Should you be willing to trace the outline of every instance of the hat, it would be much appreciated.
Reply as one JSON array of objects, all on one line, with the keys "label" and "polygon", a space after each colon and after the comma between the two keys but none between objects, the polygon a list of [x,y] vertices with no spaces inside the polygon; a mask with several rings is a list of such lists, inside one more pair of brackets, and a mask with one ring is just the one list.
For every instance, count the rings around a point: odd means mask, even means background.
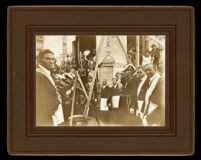
[{"label": "hat", "polygon": [[151,47],[155,46],[156,48],[156,44],[152,44]]},{"label": "hat", "polygon": [[71,73],[64,73],[63,75],[67,78],[73,79],[74,77],[75,76]]},{"label": "hat", "polygon": [[88,75],[87,79],[92,79],[92,76],[90,75]]},{"label": "hat", "polygon": [[127,70],[129,66],[131,66],[135,72],[136,68],[133,64],[128,64],[128,65],[124,67],[124,69],[120,72],[123,72]]},{"label": "hat", "polygon": [[85,57],[89,55],[90,54],[90,50],[86,50],[82,53],[86,56]]},{"label": "hat", "polygon": [[95,55],[91,53],[85,57],[88,59],[93,58]]}]

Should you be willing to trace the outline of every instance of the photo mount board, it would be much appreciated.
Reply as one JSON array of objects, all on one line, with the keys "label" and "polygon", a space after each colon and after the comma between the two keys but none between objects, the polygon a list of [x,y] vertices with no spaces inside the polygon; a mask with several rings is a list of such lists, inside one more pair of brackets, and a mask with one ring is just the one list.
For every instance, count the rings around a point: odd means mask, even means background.
[{"label": "photo mount board", "polygon": [[[194,109],[194,30],[194,8],[186,6],[169,7],[159,6],[99,6],[101,7],[93,6],[36,6],[10,6],[8,9],[7,57],[7,91],[7,145],[8,153],[12,155],[178,155],[192,155],[194,152]],[[113,35],[166,35],[166,106],[166,123],[165,127],[36,127],[34,123],[35,94],[35,35],[67,35]]]}]

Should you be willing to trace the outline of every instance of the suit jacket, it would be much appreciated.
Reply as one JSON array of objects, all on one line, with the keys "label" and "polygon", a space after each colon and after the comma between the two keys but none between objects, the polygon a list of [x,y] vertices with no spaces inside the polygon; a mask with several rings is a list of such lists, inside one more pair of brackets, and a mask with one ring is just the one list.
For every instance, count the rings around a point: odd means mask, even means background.
[{"label": "suit jacket", "polygon": [[121,88],[120,90],[118,85],[117,83],[116,87],[115,89],[114,84],[111,88],[112,96],[120,95],[121,93]]},{"label": "suit jacket", "polygon": [[155,89],[150,97],[150,99],[149,99],[152,103],[157,104],[162,107],[164,107],[165,103],[165,97],[164,88],[165,86],[164,79],[165,78],[161,77],[160,78],[155,88]]},{"label": "suit jacket", "polygon": [[154,58],[153,63],[157,65],[158,65],[160,57],[160,50],[161,49],[157,48],[156,49],[151,51],[152,58],[153,56]]},{"label": "suit jacket", "polygon": [[106,88],[101,87],[101,98],[110,98],[112,94],[112,91],[110,87],[108,86],[104,87]]},{"label": "suit jacket", "polygon": [[124,82],[125,83],[125,87],[123,91],[124,96],[125,95],[129,95],[137,97],[137,91],[138,83],[139,83],[136,78],[137,77],[132,77],[134,76],[131,77]]},{"label": "suit jacket", "polygon": [[60,104],[60,101],[59,101],[55,86],[53,84],[47,76],[40,72],[36,72],[36,125],[41,125],[45,126],[48,125],[52,125],[53,127],[53,123],[52,116],[57,109],[58,109],[58,105]]},{"label": "suit jacket", "polygon": [[157,105],[158,107],[149,114],[147,118],[148,122],[148,123],[153,124],[160,123],[160,125],[164,125],[165,123],[165,87],[164,78],[160,76],[160,77],[152,93],[149,98],[149,103],[147,109],[145,111],[145,115],[149,112],[151,104]]},{"label": "suit jacket", "polygon": [[125,88],[123,90],[122,94],[125,95],[130,95],[131,97],[131,107],[135,108],[136,110],[137,104],[137,91],[139,82],[138,82],[137,78],[132,76],[133,77],[131,77],[125,81]]}]

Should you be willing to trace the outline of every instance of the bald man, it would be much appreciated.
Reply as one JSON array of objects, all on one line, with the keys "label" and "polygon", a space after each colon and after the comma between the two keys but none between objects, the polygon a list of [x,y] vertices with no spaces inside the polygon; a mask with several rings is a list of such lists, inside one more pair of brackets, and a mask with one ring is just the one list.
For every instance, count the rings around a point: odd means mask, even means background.
[{"label": "bald man", "polygon": [[162,77],[156,69],[156,66],[153,64],[147,64],[145,67],[145,72],[147,76],[146,80],[144,80],[143,84],[139,85],[138,92],[138,100],[141,100],[142,104],[141,110],[142,114],[142,120],[144,125],[155,126],[164,126],[165,124],[165,85],[163,77]]}]

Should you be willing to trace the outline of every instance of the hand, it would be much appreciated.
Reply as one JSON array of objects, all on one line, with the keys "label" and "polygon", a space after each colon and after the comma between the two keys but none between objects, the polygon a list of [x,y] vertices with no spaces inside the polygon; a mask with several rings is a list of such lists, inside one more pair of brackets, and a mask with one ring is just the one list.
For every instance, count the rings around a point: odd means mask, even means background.
[{"label": "hand", "polygon": [[67,90],[66,93],[67,97],[68,96],[70,95],[72,91],[71,90]]},{"label": "hand", "polygon": [[147,120],[148,119],[144,118],[143,117],[142,122],[144,126],[148,126],[149,125]]},{"label": "hand", "polygon": [[136,112],[136,116],[140,116],[140,112],[137,108]]},{"label": "hand", "polygon": [[146,119],[147,119],[147,115],[144,115],[143,118]]},{"label": "hand", "polygon": [[130,108],[130,113],[134,113],[134,108]]},{"label": "hand", "polygon": [[143,121],[144,117],[144,113],[140,112],[140,117]]}]

